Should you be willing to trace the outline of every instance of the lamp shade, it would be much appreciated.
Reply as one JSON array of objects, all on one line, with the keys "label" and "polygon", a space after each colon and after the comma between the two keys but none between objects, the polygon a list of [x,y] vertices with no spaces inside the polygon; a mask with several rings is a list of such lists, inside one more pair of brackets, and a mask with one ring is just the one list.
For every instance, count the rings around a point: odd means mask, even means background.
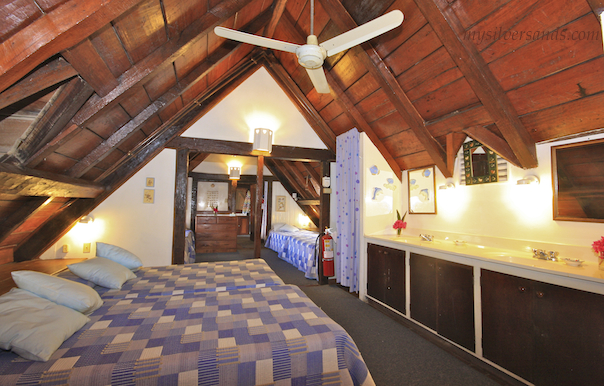
[{"label": "lamp shade", "polygon": [[272,150],[272,138],[273,134],[271,130],[263,128],[256,128],[254,131],[254,137],[253,150],[268,152],[270,153]]},{"label": "lamp shade", "polygon": [[240,179],[241,169],[240,167],[235,166],[231,166],[229,169],[229,179],[236,180]]}]

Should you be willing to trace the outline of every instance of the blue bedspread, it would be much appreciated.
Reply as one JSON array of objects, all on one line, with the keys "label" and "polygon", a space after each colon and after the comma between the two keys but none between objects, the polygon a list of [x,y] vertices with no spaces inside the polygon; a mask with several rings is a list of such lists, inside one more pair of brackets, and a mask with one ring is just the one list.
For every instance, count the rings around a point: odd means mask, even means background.
[{"label": "blue bedspread", "polygon": [[317,279],[316,265],[314,259],[316,241],[319,234],[316,232],[302,230],[291,232],[270,230],[265,246],[276,252],[280,258],[290,263],[305,273],[305,277],[312,279]]},{"label": "blue bedspread", "polygon": [[[352,338],[309,299],[298,287],[283,284],[261,259],[244,262],[207,263],[191,266],[177,266],[141,269],[127,285],[130,289],[103,292],[104,305],[90,316],[91,321],[62,345],[46,363],[25,360],[10,352],[0,351],[0,385],[62,384],[71,385],[337,385],[374,385],[373,381]],[[163,286],[161,291],[151,291],[157,285]],[[233,289],[226,288],[237,283],[242,285]],[[256,286],[250,283],[257,278]],[[274,275],[275,281],[267,282]]]}]

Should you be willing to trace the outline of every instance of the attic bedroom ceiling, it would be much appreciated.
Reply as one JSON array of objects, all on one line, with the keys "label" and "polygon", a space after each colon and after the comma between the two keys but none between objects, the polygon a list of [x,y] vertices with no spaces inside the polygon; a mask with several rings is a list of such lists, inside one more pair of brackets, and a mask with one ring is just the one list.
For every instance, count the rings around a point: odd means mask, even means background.
[{"label": "attic bedroom ceiling", "polygon": [[[604,84],[601,29],[597,16],[604,7],[602,0],[366,0],[316,0],[314,29],[320,43],[397,8],[406,15],[401,27],[327,59],[324,65],[331,94],[318,94],[293,54],[262,49],[216,37],[212,29],[221,26],[303,45],[309,30],[309,0],[105,0],[8,0],[0,7],[0,152],[0,263],[36,258],[75,223],[188,128],[189,123],[206,113],[260,66],[265,67],[304,116],[328,150],[334,151],[336,136],[354,127],[365,132],[400,177],[400,171],[434,164],[446,176],[451,176],[459,147],[467,136],[482,142],[516,166],[528,169],[536,166],[535,144],[601,129]],[[203,152],[198,149],[189,156],[203,160]],[[275,167],[286,169],[288,161],[277,161]]]}]

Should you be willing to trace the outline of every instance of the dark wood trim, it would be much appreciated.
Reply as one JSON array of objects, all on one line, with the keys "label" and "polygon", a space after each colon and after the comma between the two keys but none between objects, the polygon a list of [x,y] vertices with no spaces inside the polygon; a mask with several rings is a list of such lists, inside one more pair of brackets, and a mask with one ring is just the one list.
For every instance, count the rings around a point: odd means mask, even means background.
[{"label": "dark wood trim", "polygon": [[256,198],[255,209],[256,207],[255,216],[255,222],[254,227],[255,231],[254,244],[254,258],[261,258],[261,236],[262,214],[263,186],[264,185],[263,180],[264,158],[263,156],[258,156],[257,163],[257,183]]},{"label": "dark wood trim", "polygon": [[52,198],[46,197],[33,197],[26,201],[14,212],[0,224],[0,244],[16,229],[24,223],[28,218],[36,213],[52,201]]},{"label": "dark wood trim", "polygon": [[[203,173],[192,172],[188,175],[196,181],[222,182],[230,182],[229,175],[227,174],[219,174]],[[257,178],[255,175],[241,175],[239,182],[241,184],[256,184]]]},{"label": "dark wood trim", "polygon": [[189,165],[189,172],[191,172],[205,160],[210,154],[206,153],[198,153],[194,154],[193,152],[189,153],[193,155],[190,156]]},{"label": "dark wood trim", "polygon": [[266,196],[267,204],[267,236],[269,230],[272,229],[272,206],[273,198],[272,200],[273,190],[273,183],[274,183],[273,179],[267,179],[264,175],[263,177],[264,181],[268,181],[267,188]]},{"label": "dark wood trim", "polygon": [[59,84],[64,81],[78,75],[77,71],[66,61],[61,57],[52,61],[37,69],[25,78],[15,84],[5,91],[0,94],[0,109],[4,108],[39,92]]},{"label": "dark wood trim", "polygon": [[305,182],[305,178],[295,164],[291,162],[285,161],[281,161],[283,166],[296,181],[301,188],[306,192],[305,196],[313,198],[320,196],[314,189],[314,187],[308,186]]},{"label": "dark wood trim", "polygon": [[455,166],[455,160],[460,148],[463,144],[467,134],[456,132],[451,132],[446,135],[447,169],[454,172]]},{"label": "dark wood trim", "polygon": [[520,120],[513,105],[472,41],[464,39],[465,30],[461,22],[449,4],[439,4],[438,0],[415,0],[416,4],[455,62],[476,95],[490,114],[522,168],[533,168],[538,166],[535,142],[528,131]]},{"label": "dark wood trim", "polygon": [[238,180],[230,180],[230,183],[228,189],[228,209],[231,213],[235,213],[236,211],[236,193],[238,182]]},{"label": "dark wood trim", "polygon": [[187,174],[189,158],[189,149],[178,149],[176,156],[176,173],[175,180],[174,203],[174,218],[173,233],[172,264],[184,264],[186,248],[185,243],[186,217],[186,213],[188,178]]},{"label": "dark wood trim", "polygon": [[302,199],[304,200],[299,200],[298,199],[297,204],[302,206],[311,205],[317,206],[321,204],[321,200],[319,199]]},{"label": "dark wood trim", "polygon": [[[319,226],[320,232],[324,232],[326,228],[330,228],[330,189],[328,192],[321,182],[320,209],[320,217]],[[321,162],[321,174],[322,178],[330,176],[330,162]],[[318,275],[320,284],[328,284],[328,278],[323,276],[322,264],[318,264]]]},{"label": "dark wood trim", "polygon": [[8,164],[2,163],[0,166],[0,193],[24,196],[63,197],[86,198],[93,198],[105,191],[105,187],[101,184],[84,180],[76,179],[57,174],[39,170],[23,168]]},{"label": "dark wood trim", "polygon": [[194,178],[192,182],[191,192],[190,215],[190,226],[189,228],[194,232],[195,232],[196,226],[196,218],[198,202],[198,186],[197,182]]},{"label": "dark wood trim", "polygon": [[[179,136],[173,139],[167,146],[169,148],[187,148],[191,150],[204,153],[249,156],[260,156],[252,148],[252,143],[209,139]],[[267,158],[282,159],[286,160],[306,162],[317,161],[335,161],[335,155],[332,151],[320,149],[312,148],[294,147],[277,145],[273,145],[271,154],[261,154]]]}]

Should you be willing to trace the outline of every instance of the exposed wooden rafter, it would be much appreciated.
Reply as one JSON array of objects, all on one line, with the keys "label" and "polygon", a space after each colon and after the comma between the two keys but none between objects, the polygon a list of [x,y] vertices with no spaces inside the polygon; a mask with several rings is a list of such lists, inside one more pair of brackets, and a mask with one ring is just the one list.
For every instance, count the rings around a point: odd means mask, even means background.
[{"label": "exposed wooden rafter", "polygon": [[517,167],[521,167],[512,150],[507,142],[483,126],[473,126],[463,130],[464,133],[486,146]]},{"label": "exposed wooden rafter", "polygon": [[0,44],[0,92],[5,90],[48,58],[78,43],[134,6],[142,0],[110,0],[102,2],[91,0],[80,1],[72,0],[64,3],[51,11]]},{"label": "exposed wooden rafter", "polygon": [[[520,166],[526,169],[538,166],[535,143],[529,133],[520,120],[514,107],[493,74],[484,61],[473,42],[462,38],[465,31],[458,17],[450,6],[436,0],[415,0],[415,2],[451,56],[477,96],[488,111],[514,154]],[[515,163],[510,158],[510,162]]]}]

